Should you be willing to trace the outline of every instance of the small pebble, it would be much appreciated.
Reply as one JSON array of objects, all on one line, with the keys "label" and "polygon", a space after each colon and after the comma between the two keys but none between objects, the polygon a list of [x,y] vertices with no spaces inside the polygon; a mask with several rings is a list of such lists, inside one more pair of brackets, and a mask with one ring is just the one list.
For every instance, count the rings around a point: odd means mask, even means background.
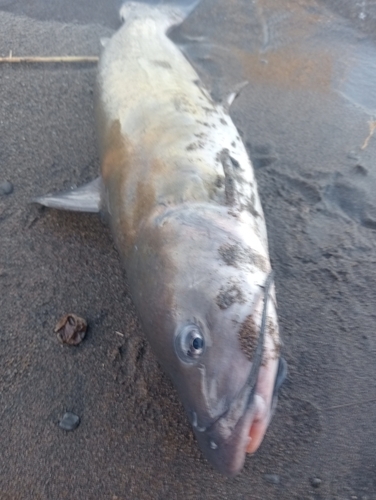
[{"label": "small pebble", "polygon": [[14,188],[12,183],[8,181],[3,181],[5,182],[0,183],[0,195],[8,195],[12,193]]},{"label": "small pebble", "polygon": [[73,345],[77,345],[81,343],[85,336],[87,328],[87,322],[82,318],[74,314],[67,314],[59,320],[54,330],[57,335],[58,339],[64,344]]},{"label": "small pebble", "polygon": [[75,415],[76,414],[70,412],[66,412],[59,423],[59,427],[64,430],[68,431],[72,431],[76,429],[78,426],[80,422],[80,420],[79,416]]},{"label": "small pebble", "polygon": [[320,478],[314,477],[315,478],[311,478],[310,483],[311,481],[311,485],[315,488],[317,488],[321,485],[322,481]]},{"label": "small pebble", "polygon": [[278,485],[280,482],[280,476],[276,474],[264,474],[264,476],[263,476],[266,481],[272,484]]}]

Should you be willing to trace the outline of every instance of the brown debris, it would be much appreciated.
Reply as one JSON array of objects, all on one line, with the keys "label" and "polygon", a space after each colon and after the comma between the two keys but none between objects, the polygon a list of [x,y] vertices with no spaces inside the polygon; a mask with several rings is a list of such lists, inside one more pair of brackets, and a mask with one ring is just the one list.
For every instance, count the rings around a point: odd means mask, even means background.
[{"label": "brown debris", "polygon": [[57,335],[58,338],[61,343],[69,345],[77,345],[81,343],[85,336],[87,329],[87,322],[82,318],[74,314],[67,314],[60,319],[56,325],[54,331]]}]

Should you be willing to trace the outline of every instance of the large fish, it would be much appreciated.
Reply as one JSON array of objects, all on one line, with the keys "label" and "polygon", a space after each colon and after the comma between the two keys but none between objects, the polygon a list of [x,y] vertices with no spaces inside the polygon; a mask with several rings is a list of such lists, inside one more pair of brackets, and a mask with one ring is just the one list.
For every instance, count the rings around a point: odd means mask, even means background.
[{"label": "large fish", "polygon": [[192,8],[192,3],[150,5],[130,1],[121,7],[122,26],[106,44],[99,63],[96,101],[97,123],[101,160],[101,176],[90,184],[66,193],[38,198],[38,203],[57,208],[106,213],[119,251],[124,262],[132,295],[145,332],[159,361],[171,378],[186,410],[201,450],[214,467],[226,475],[234,475],[242,469],[246,452],[255,453],[263,438],[275,407],[278,389],[286,371],[285,363],[280,357],[280,343],[274,286],[272,282],[265,222],[252,167],[245,148],[225,106],[216,103],[203,87],[197,74],[178,48],[167,36],[168,29],[181,23]]}]

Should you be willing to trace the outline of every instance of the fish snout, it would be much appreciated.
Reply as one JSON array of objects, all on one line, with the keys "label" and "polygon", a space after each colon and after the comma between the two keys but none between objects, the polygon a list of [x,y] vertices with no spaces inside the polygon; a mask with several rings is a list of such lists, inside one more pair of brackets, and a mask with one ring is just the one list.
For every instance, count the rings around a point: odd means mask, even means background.
[{"label": "fish snout", "polygon": [[190,420],[201,451],[211,464],[222,474],[232,477],[240,472],[244,464],[246,453],[252,454],[256,452],[263,440],[276,408],[278,397],[278,392],[287,375],[287,362],[281,357],[276,363],[273,380],[268,381],[269,390],[256,390],[249,404],[249,388],[245,387],[239,396],[221,416],[209,423],[194,411],[190,412]]},{"label": "fish snout", "polygon": [[200,448],[205,457],[217,471],[222,474],[230,477],[234,476],[240,472],[244,464],[247,448],[250,444],[249,431],[252,423],[254,411],[252,409],[245,414],[235,425],[224,416],[219,419],[211,425],[205,428],[200,428],[199,426],[193,427],[194,432]]}]

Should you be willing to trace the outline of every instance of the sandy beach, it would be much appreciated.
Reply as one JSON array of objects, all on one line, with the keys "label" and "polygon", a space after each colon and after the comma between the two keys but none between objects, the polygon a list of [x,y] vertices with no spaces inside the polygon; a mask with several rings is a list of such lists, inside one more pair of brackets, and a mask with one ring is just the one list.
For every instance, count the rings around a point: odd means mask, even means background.
[{"label": "sandy beach", "polygon": [[[83,184],[98,176],[99,162],[95,136],[93,95],[96,63],[0,64],[0,500],[59,499],[224,499],[281,500],[301,499],[376,500],[376,308],[376,2],[293,0],[205,0],[172,38],[180,43],[210,91],[219,98],[240,81],[249,80],[230,112],[251,155],[265,213],[278,302],[284,355],[289,365],[289,376],[280,393],[278,408],[260,450],[247,459],[243,472],[233,480],[220,476],[202,456],[172,384],[162,372],[142,332],[129,292],[126,278],[109,230],[99,217],[44,209],[29,202],[33,197]],[[116,7],[105,2],[41,0],[26,2],[0,0],[0,56],[97,56],[101,51],[100,38],[110,36],[119,25]],[[85,340],[77,347],[61,346],[52,330],[60,317],[71,311],[87,319],[89,327]],[[64,432],[58,425],[66,410],[80,416],[80,425],[72,432]]]}]

